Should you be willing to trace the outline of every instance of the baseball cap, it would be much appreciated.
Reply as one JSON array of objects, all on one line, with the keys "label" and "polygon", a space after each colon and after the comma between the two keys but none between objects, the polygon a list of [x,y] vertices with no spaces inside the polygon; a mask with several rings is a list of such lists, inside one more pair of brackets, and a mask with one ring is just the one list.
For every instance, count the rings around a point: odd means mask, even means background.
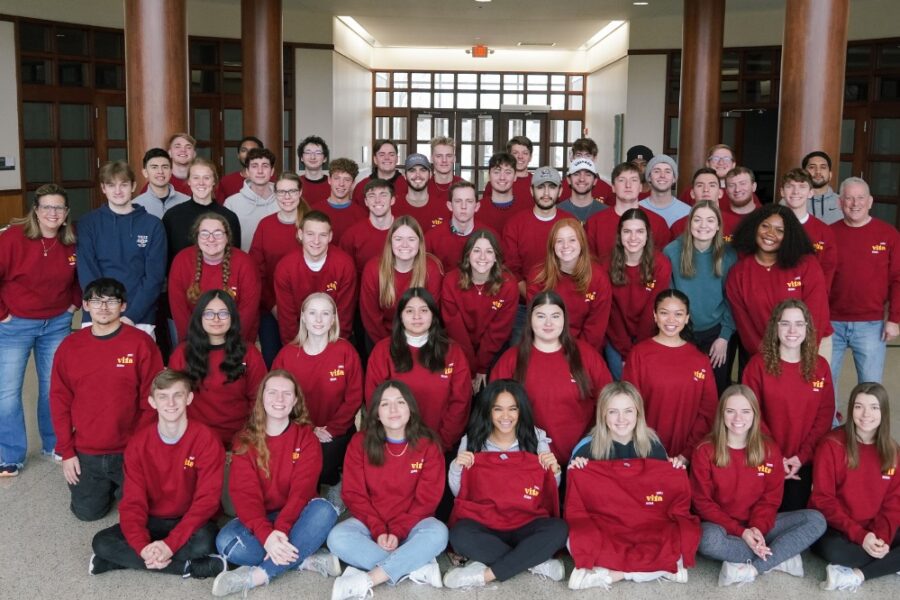
[{"label": "baseball cap", "polygon": [[544,166],[539,168],[533,173],[531,185],[535,187],[549,182],[556,186],[559,186],[561,182],[561,178],[559,172],[555,169],[549,166]]},{"label": "baseball cap", "polygon": [[413,153],[408,155],[405,161],[405,169],[408,170],[416,166],[421,166],[432,172],[432,167],[428,158],[424,155],[420,153]]}]

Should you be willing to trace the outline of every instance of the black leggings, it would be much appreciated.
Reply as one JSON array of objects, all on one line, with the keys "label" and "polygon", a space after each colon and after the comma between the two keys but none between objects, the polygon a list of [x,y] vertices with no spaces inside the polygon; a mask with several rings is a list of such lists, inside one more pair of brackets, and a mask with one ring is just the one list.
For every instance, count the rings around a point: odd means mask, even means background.
[{"label": "black leggings", "polygon": [[320,444],[323,456],[323,465],[319,481],[320,484],[332,486],[336,485],[341,479],[341,474],[344,458],[348,444],[356,430],[352,424],[350,430],[343,435],[333,436],[332,441]]},{"label": "black leggings", "polygon": [[[721,325],[717,325],[711,329],[694,332],[694,343],[701,352],[708,356],[712,344],[719,338],[719,334],[721,330]],[[728,360],[726,348],[726,358],[725,362],[717,367],[712,368],[716,383],[717,391],[720,396],[731,383],[730,375],[732,362]]]},{"label": "black leggings", "polygon": [[504,581],[553,557],[556,552],[565,545],[568,534],[568,526],[563,519],[549,517],[536,519],[517,529],[509,531],[499,531],[491,529],[471,519],[462,519],[454,525],[450,532],[450,542],[455,551],[469,558],[483,563],[491,569],[498,581]]},{"label": "black leggings", "polygon": [[[147,570],[144,560],[140,556],[127,542],[119,524],[97,532],[92,541],[93,552],[100,558],[116,565],[120,568]],[[160,570],[150,570],[158,572],[181,575],[185,573],[186,562],[217,553],[215,543],[218,528],[210,522],[196,530],[183,546],[175,552],[169,565]],[[151,541],[164,540],[180,521],[180,519],[163,519],[150,516],[148,520],[147,527]]]},{"label": "black leggings", "polygon": [[789,479],[784,479],[784,492],[782,502],[778,512],[790,512],[807,508],[808,502],[811,494],[812,482],[812,464],[808,463],[800,467],[797,473],[799,480]]},{"label": "black leggings", "polygon": [[844,534],[829,527],[824,534],[812,547],[813,552],[831,564],[836,564],[860,569],[866,580],[872,579],[900,572],[900,530],[890,544],[891,549],[887,555],[880,559],[875,559],[864,550],[861,545],[850,541]]}]

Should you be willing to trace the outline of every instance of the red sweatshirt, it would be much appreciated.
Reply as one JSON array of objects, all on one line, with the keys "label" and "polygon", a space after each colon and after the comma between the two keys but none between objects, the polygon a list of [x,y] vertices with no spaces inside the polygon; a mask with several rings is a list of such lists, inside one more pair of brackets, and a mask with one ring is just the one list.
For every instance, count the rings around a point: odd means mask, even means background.
[{"label": "red sweatshirt", "polygon": [[746,449],[729,449],[730,462],[726,467],[719,467],[714,464],[715,448],[711,442],[705,440],[694,450],[690,472],[693,508],[695,513],[704,521],[711,522],[723,527],[728,535],[740,537],[745,529],[755,527],[765,535],[772,529],[782,500],[784,485],[782,456],[775,443],[767,443],[767,455],[763,463],[757,466],[747,466],[746,461]]},{"label": "red sweatshirt", "polygon": [[123,453],[128,442],[137,427],[154,420],[156,414],[147,401],[153,379],[163,367],[162,357],[153,339],[142,331],[123,323],[116,333],[99,338],[93,335],[90,328],[84,328],[66,337],[55,352],[50,391],[50,406],[54,430],[57,437],[56,452],[65,459],[76,457],[76,452],[94,455]]},{"label": "red sweatshirt", "polygon": [[441,263],[445,272],[456,268],[462,257],[465,245],[473,233],[482,229],[490,231],[499,242],[500,236],[493,228],[482,223],[476,219],[471,233],[465,236],[451,231],[451,222],[449,218],[442,225],[426,231],[425,237],[426,247],[429,253],[433,254]]},{"label": "red sweatshirt", "polygon": [[[224,205],[225,200],[229,197],[240,192],[244,185],[245,179],[240,170],[225,175],[220,179],[218,185],[216,186],[215,199],[220,205]],[[176,191],[181,191],[175,183],[174,178],[172,182],[175,187]],[[191,197],[191,190],[182,193],[184,193]]]},{"label": "red sweatshirt", "polygon": [[[256,265],[249,255],[237,248],[230,248],[230,276],[223,286],[223,262],[216,265],[203,264],[199,283],[201,292],[217,289],[225,289],[233,293],[241,323],[241,337],[251,344],[255,343],[257,337],[261,294],[260,289],[260,279]],[[195,307],[187,298],[187,290],[194,283],[198,249],[190,246],[177,254],[170,269],[168,281],[168,299],[179,340],[186,338],[191,315]]]},{"label": "red sweatshirt", "polygon": [[407,384],[416,399],[423,422],[437,434],[446,450],[456,447],[467,425],[472,394],[471,374],[462,349],[456,343],[450,343],[443,370],[433,373],[419,363],[419,348],[409,347],[414,365],[410,371],[398,372],[390,355],[390,338],[385,338],[376,344],[369,358],[365,382],[365,401],[370,403],[375,387],[389,379],[397,379]]},{"label": "red sweatshirt", "polygon": [[[586,233],[591,251],[601,263],[607,262],[615,246],[619,222],[621,217],[616,210],[604,210],[590,218],[586,225]],[[648,217],[655,251],[660,252],[671,240],[671,235],[665,219],[653,212],[640,208]]]},{"label": "red sweatshirt", "polygon": [[[225,356],[224,346],[214,346],[209,353],[209,371],[194,392],[193,402],[188,406],[188,417],[209,427],[218,436],[225,448],[229,448],[234,435],[244,427],[256,400],[257,389],[267,370],[261,354],[255,345],[248,344],[243,362],[246,369],[242,377],[229,384],[226,376],[219,367]],[[177,346],[170,358],[169,368],[184,371],[186,367],[186,346],[184,342]]]},{"label": "red sweatshirt", "polygon": [[[381,307],[379,297],[379,269],[380,257],[375,257],[368,262],[363,271],[361,280],[359,306],[363,325],[371,340],[375,342],[390,336],[397,309],[397,303],[404,292],[411,286],[412,272],[402,273],[394,270],[395,301],[390,307]],[[426,278],[424,287],[431,293],[435,301],[439,303],[443,275],[441,271],[439,262],[432,256],[427,256],[426,263]]]},{"label": "red sweatshirt", "polygon": [[822,512],[829,527],[838,530],[854,543],[861,545],[867,533],[871,532],[890,545],[900,527],[900,482],[895,467],[883,473],[877,447],[873,444],[858,444],[858,468],[850,469],[847,465],[846,436],[845,430],[839,429],[826,434],[817,448],[813,468],[813,490],[808,507]]},{"label": "red sweatshirt", "polygon": [[47,319],[60,315],[72,305],[81,307],[81,292],[76,274],[76,245],[63,245],[57,238],[32,240],[25,237],[23,226],[13,225],[0,235],[0,322],[11,314],[17,317],[32,319]]},{"label": "red sweatshirt", "polygon": [[440,202],[435,199],[430,199],[423,207],[416,207],[409,204],[405,195],[402,197],[398,197],[392,209],[393,214],[397,217],[407,215],[415,218],[425,233],[450,221],[451,213],[445,202]]},{"label": "red sweatshirt", "polygon": [[550,232],[556,222],[566,218],[574,218],[572,215],[558,208],[551,219],[546,221],[538,219],[532,211],[522,211],[510,218],[503,227],[502,242],[505,266],[516,276],[517,280],[525,280],[532,268],[544,261],[547,253],[547,243]]},{"label": "red sweatshirt", "polygon": [[685,567],[693,567],[701,535],[699,519],[690,513],[690,485],[685,470],[673,468],[668,462],[654,459],[590,461],[583,469],[572,468],[568,471],[564,514],[569,527],[569,548],[577,568],[603,567],[624,572],[650,572],[664,570],[673,573],[677,571],[677,561],[681,558]]},{"label": "red sweatshirt", "polygon": [[428,182],[428,193],[431,201],[438,201],[439,204],[443,206],[450,201],[449,192],[451,186],[455,183],[464,179],[457,175],[453,175],[450,183],[446,184],[437,184],[433,176]]},{"label": "red sweatshirt", "polygon": [[532,199],[530,192],[525,196],[520,197],[516,197],[510,202],[498,205],[492,202],[489,191],[491,190],[489,185],[480,201],[480,207],[477,214],[478,220],[482,223],[501,233],[506,222],[519,212],[531,210],[534,205]]},{"label": "red sweatshirt", "polygon": [[831,227],[811,214],[802,225],[815,250],[815,255],[818,260],[824,274],[826,283],[826,289],[830,291],[838,261],[838,252],[835,235]]},{"label": "red sweatshirt", "polygon": [[[611,186],[605,181],[599,177],[596,177],[592,192],[592,198],[598,199],[604,203],[611,206],[615,204],[615,195]],[[563,179],[558,201],[561,202],[571,197],[572,191],[567,177]]]},{"label": "red sweatshirt", "polygon": [[[582,341],[576,340],[583,368],[591,384],[591,392],[586,396],[582,396],[572,375],[562,349],[548,353],[532,348],[525,378],[524,385],[533,407],[535,425],[545,430],[551,439],[550,448],[561,464],[567,463],[576,444],[590,428],[595,419],[596,399],[602,387],[613,381],[605,363],[596,350]],[[504,378],[513,378],[516,370],[518,346],[507,349],[490,373],[491,381]]]},{"label": "red sweatshirt", "polygon": [[355,264],[358,276],[361,276],[368,261],[381,256],[387,239],[388,230],[375,229],[368,217],[348,228],[342,236],[339,244],[341,249],[351,256]]},{"label": "red sweatshirt", "polygon": [[336,245],[340,244],[343,235],[354,225],[363,221],[368,220],[368,212],[363,208],[351,201],[347,204],[340,207],[337,207],[328,202],[327,199],[313,205],[311,210],[316,210],[322,212],[328,216],[331,222],[332,232],[332,243]]},{"label": "red sweatshirt", "polygon": [[383,534],[392,534],[402,541],[406,538],[413,527],[424,519],[433,516],[443,494],[446,476],[444,456],[438,445],[426,439],[420,439],[414,447],[404,442],[399,444],[385,443],[384,461],[380,466],[372,465],[367,458],[363,444],[365,432],[359,432],[353,436],[348,446],[343,466],[342,498],[352,516],[365,524],[374,539]]},{"label": "red sweatshirt", "polygon": [[634,344],[652,337],[656,332],[656,326],[653,318],[654,302],[659,293],[666,289],[671,279],[671,265],[668,258],[659,252],[654,254],[654,279],[651,283],[642,281],[640,266],[625,266],[626,284],[621,286],[612,285],[612,302],[607,333],[608,340],[626,361]]},{"label": "red sweatshirt", "polygon": [[[578,293],[573,277],[563,274],[554,289],[563,299],[567,309],[570,331],[573,337],[583,340],[596,349],[602,348],[609,319],[612,302],[612,288],[606,271],[598,263],[592,263],[590,284],[585,292]],[[544,288],[543,284],[538,285],[535,281],[544,263],[542,263],[532,268],[529,275],[526,296],[529,302]]]},{"label": "red sweatshirt", "polygon": [[[281,434],[274,436],[266,435],[265,443],[269,452],[268,475],[258,466],[256,449],[250,446],[245,452],[232,454],[229,482],[229,491],[237,516],[242,524],[249,529],[261,544],[265,544],[269,535],[275,530],[288,534],[310,500],[317,496],[317,484],[322,466],[322,452],[318,440],[310,426],[291,423]],[[280,511],[274,522],[268,518],[268,513]]]},{"label": "red sweatshirt", "polygon": [[461,519],[471,519],[493,530],[508,531],[517,529],[537,519],[551,517],[559,517],[559,498],[555,477],[551,470],[542,467],[536,454],[521,452],[477,452],[474,464],[462,471],[459,493],[456,498],[449,522],[451,526]]},{"label": "red sweatshirt", "polygon": [[310,179],[305,175],[300,175],[301,185],[301,193],[303,198],[310,206],[317,203],[325,201],[331,194],[331,187],[328,181],[327,175],[323,174],[320,179],[314,180]]},{"label": "red sweatshirt", "polygon": [[[357,182],[354,187],[352,194],[352,201],[365,209],[365,196],[364,191],[365,185],[375,177],[377,177],[377,173],[373,173]],[[396,171],[389,181],[391,181],[394,189],[394,197],[398,199],[406,196],[408,185],[406,179],[399,171]]]},{"label": "red sweatshirt", "polygon": [[363,373],[358,354],[349,342],[339,339],[327,345],[321,354],[311,356],[301,347],[291,344],[284,346],[277,355],[272,365],[273,369],[285,369],[294,375],[300,385],[313,426],[324,427],[334,436],[344,435],[353,424],[356,411],[363,406]]},{"label": "red sweatshirt", "polygon": [[440,303],[441,315],[448,335],[461,346],[466,355],[473,374],[487,373],[491,364],[503,346],[509,341],[518,304],[519,294],[517,284],[509,273],[505,272],[501,288],[496,295],[492,295],[483,287],[470,286],[467,291],[459,288],[459,269],[453,269],[443,280]]},{"label": "red sweatshirt", "polygon": [[[727,243],[732,241],[734,231],[736,230],[743,217],[730,212],[722,212],[722,232],[724,241]],[[670,231],[672,240],[682,235],[688,224],[689,215],[678,220],[672,224]]]},{"label": "red sweatshirt", "polygon": [[726,296],[730,304],[741,343],[750,354],[757,354],[769,319],[775,307],[782,301],[788,299],[797,299],[805,302],[813,318],[818,340],[833,333],[829,318],[828,294],[824,275],[818,262],[813,255],[805,255],[794,268],[765,267],[758,263],[753,254],[739,258],[728,274],[725,287]]},{"label": "red sweatshirt", "polygon": [[282,342],[287,343],[296,337],[299,329],[300,311],[303,303],[309,295],[318,292],[326,293],[333,298],[337,307],[341,337],[349,338],[352,330],[357,294],[357,275],[352,259],[341,249],[332,245],[328,249],[324,264],[318,272],[310,269],[301,250],[290,254],[281,260],[276,268],[274,277],[278,322]]},{"label": "red sweatshirt", "polygon": [[119,505],[120,526],[126,540],[137,554],[152,541],[147,525],[149,517],[181,520],[163,540],[173,552],[178,552],[193,534],[213,518],[219,509],[224,473],[225,455],[213,432],[200,423],[189,421],[186,431],[175,444],[167,444],[160,437],[157,421],[150,423],[135,433],[125,452],[123,497]]},{"label": "red sweatshirt", "polygon": [[766,372],[762,355],[756,355],[749,362],[743,373],[743,383],[753,389],[759,400],[762,422],[777,444],[785,457],[797,456],[804,465],[812,460],[816,447],[823,435],[831,429],[835,409],[834,392],[830,368],[826,360],[819,355],[812,382],[804,381],[800,371],[800,364],[780,361],[781,375],[777,377]]},{"label": "red sweatshirt", "polygon": [[641,392],[645,405],[647,424],[656,431],[670,456],[683,455],[690,460],[694,447],[711,429],[718,402],[718,394],[709,358],[689,342],[675,349],[667,347],[651,338],[636,344],[629,354],[624,366],[622,379],[631,382]]},{"label": "red sweatshirt", "polygon": [[843,220],[830,225],[840,250],[831,293],[831,318],[836,321],[876,321],[884,319],[885,304],[888,304],[888,321],[900,322],[900,234],[897,229],[874,217],[870,222],[861,227],[850,227]]},{"label": "red sweatshirt", "polygon": [[277,213],[263,218],[260,222],[254,234],[249,253],[257,266],[257,271],[261,281],[261,310],[270,312],[276,302],[274,287],[274,277],[276,266],[282,258],[292,252],[296,252],[300,247],[297,237],[298,227],[293,223],[281,223]]}]

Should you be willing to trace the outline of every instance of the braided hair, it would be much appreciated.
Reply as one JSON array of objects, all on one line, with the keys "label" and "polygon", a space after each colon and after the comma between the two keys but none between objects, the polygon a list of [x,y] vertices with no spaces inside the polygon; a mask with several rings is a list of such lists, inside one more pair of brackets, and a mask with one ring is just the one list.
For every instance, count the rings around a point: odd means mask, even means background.
[{"label": "braided hair", "polygon": [[200,284],[203,268],[203,253],[199,246],[199,238],[200,224],[206,220],[213,220],[221,224],[226,234],[226,245],[222,265],[222,280],[221,289],[225,290],[231,297],[235,298],[235,292],[228,284],[231,274],[230,266],[232,233],[229,223],[222,215],[212,212],[206,212],[197,217],[191,229],[191,238],[196,247],[195,271],[193,281],[186,291],[186,295],[189,303],[196,304],[202,293]]}]

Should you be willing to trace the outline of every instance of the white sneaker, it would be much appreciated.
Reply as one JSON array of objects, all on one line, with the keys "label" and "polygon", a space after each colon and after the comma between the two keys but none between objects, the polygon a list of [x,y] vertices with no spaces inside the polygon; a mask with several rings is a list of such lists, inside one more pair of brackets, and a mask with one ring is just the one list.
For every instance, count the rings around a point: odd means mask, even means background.
[{"label": "white sneaker", "polygon": [[528,571],[544,579],[550,579],[554,581],[560,581],[564,579],[565,573],[565,569],[563,564],[560,560],[551,558],[533,567],[528,569]]},{"label": "white sneaker", "polygon": [[801,556],[797,554],[785,560],[771,569],[773,571],[780,571],[796,577],[803,578],[804,576],[804,570]]},{"label": "white sneaker", "polygon": [[443,584],[448,588],[455,589],[481,587],[485,586],[484,573],[486,565],[476,561],[472,561],[464,566],[455,568],[448,571],[443,580]]},{"label": "white sneaker", "polygon": [[341,575],[340,566],[340,562],[337,556],[331,553],[326,549],[323,548],[308,557],[298,566],[297,570],[300,571],[306,570],[318,573],[326,577],[336,577]]},{"label": "white sneaker", "polygon": [[832,591],[836,590],[853,592],[857,591],[864,581],[852,568],[840,565],[829,564],[826,568],[826,581],[821,583],[821,589],[828,591]]},{"label": "white sneaker", "polygon": [[568,587],[573,590],[584,589],[595,587],[601,587],[606,590],[609,590],[612,582],[608,569],[597,567],[592,569],[574,569],[568,581]]},{"label": "white sneaker", "polygon": [[427,584],[437,588],[443,587],[441,579],[441,573],[436,559],[432,559],[430,562],[409,573],[408,578],[415,583],[420,584]]},{"label": "white sneaker", "polygon": [[334,486],[330,486],[329,485],[324,497],[328,501],[337,509],[339,518],[347,510],[345,505],[342,500],[341,496],[342,486],[342,482],[340,482]]},{"label": "white sneaker", "polygon": [[213,583],[212,591],[212,595],[216,597],[222,597],[241,592],[245,597],[248,590],[254,587],[251,578],[253,567],[247,566],[242,566],[232,571],[224,571],[217,575]]},{"label": "white sneaker", "polygon": [[350,566],[348,566],[342,575],[335,580],[332,592],[331,600],[341,600],[364,599],[373,595],[372,587],[373,585],[366,572],[360,570]]},{"label": "white sneaker", "polygon": [[719,575],[718,584],[721,588],[735,584],[740,585],[753,582],[757,574],[755,568],[749,563],[739,563],[723,561]]}]

